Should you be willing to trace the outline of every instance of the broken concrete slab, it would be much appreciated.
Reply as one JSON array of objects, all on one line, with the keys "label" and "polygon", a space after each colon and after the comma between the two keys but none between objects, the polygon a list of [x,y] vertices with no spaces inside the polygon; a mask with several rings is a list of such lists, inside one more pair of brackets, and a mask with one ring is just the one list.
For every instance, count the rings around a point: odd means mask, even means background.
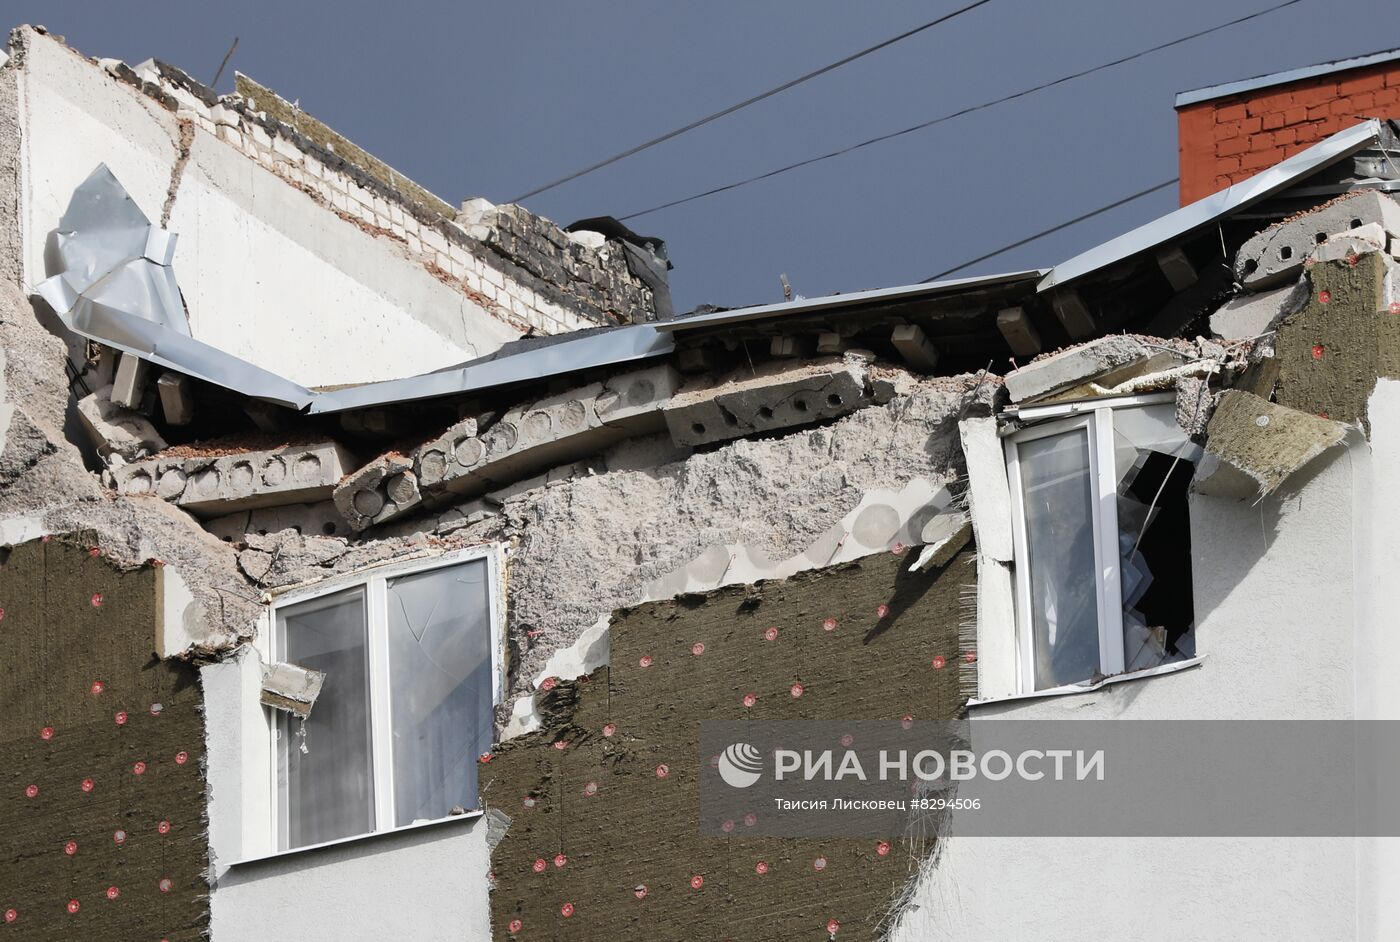
[{"label": "broken concrete slab", "polygon": [[721,380],[691,384],[679,392],[663,409],[666,424],[674,441],[679,445],[694,446],[725,441],[751,434],[790,428],[845,415],[863,407],[888,401],[889,393],[880,383],[870,383],[864,363],[849,356],[841,360],[802,365],[768,364],[756,370],[744,370]]},{"label": "broken concrete slab", "polygon": [[1246,294],[1229,300],[1210,317],[1210,327],[1214,336],[1228,340],[1256,338],[1275,328],[1283,319],[1302,309],[1309,296],[1310,288],[1305,278],[1300,278],[1294,283],[1254,294]]},{"label": "broken concrete slab", "polygon": [[1271,287],[1298,276],[1306,259],[1332,236],[1375,223],[1390,235],[1400,234],[1400,206],[1391,196],[1373,191],[1363,191],[1345,196],[1311,211],[1285,220],[1258,233],[1244,244],[1237,253],[1235,261],[1235,278],[1247,288],[1254,290]]},{"label": "broken concrete slab", "polygon": [[290,529],[307,536],[344,536],[352,531],[331,499],[318,502],[302,504],[292,504],[241,511],[204,520],[203,525],[207,531],[226,541],[242,542],[247,534],[266,535]]},{"label": "broken concrete slab", "polygon": [[1001,562],[1010,563],[1013,557],[1011,513],[1011,502],[1005,455],[994,417],[965,419],[957,424],[968,475],[968,508],[972,518],[979,555]]},{"label": "broken concrete slab", "polygon": [[335,487],[332,497],[335,506],[352,529],[359,531],[405,512],[421,503],[422,498],[412,458],[396,453],[386,453],[348,475]]},{"label": "broken concrete slab", "polygon": [[1316,248],[1308,261],[1315,263],[1330,261],[1353,261],[1356,256],[1370,252],[1385,251],[1388,240],[1388,233],[1379,223],[1369,223],[1344,232],[1331,235],[1326,242]]},{"label": "broken concrete slab", "polygon": [[1130,366],[1144,362],[1149,358],[1149,351],[1139,340],[1124,336],[1108,336],[1082,345],[1065,349],[1013,371],[1005,377],[1005,385],[1013,402],[1022,402],[1038,398],[1094,380],[1103,385],[1110,385],[1121,380],[1115,374]]},{"label": "broken concrete slab", "polygon": [[77,404],[78,415],[84,428],[100,455],[106,457],[116,454],[129,463],[162,451],[168,446],[152,423],[139,413],[122,407],[111,401],[112,387],[108,385],[81,399]]},{"label": "broken concrete slab", "polygon": [[155,495],[201,517],[221,516],[240,510],[314,502],[330,498],[337,484],[354,465],[353,456],[336,442],[329,441],[211,457],[156,457],[133,463],[113,471],[117,487],[124,496]]},{"label": "broken concrete slab", "polygon": [[1193,486],[1198,493],[1244,500],[1261,498],[1277,490],[1285,480],[1324,452],[1342,442],[1348,430],[1344,424],[1272,403],[1241,390],[1227,390],[1221,396],[1207,429],[1206,451],[1198,463]]},{"label": "broken concrete slab", "polygon": [[297,665],[283,662],[263,665],[260,698],[262,704],[291,714],[302,719],[308,718],[325,680],[325,672],[301,667]]},{"label": "broken concrete slab", "polygon": [[[476,496],[513,484],[547,469],[566,467],[629,436],[647,434],[665,428],[661,407],[672,398],[680,383],[679,373],[668,364],[624,373],[590,385],[510,409],[483,432],[476,417],[464,419],[412,452],[406,468],[395,467],[387,476],[372,463],[346,480],[336,493],[336,504],[357,531],[398,517],[426,500],[438,506],[447,495]],[[389,490],[396,487],[402,492],[396,496]]]}]

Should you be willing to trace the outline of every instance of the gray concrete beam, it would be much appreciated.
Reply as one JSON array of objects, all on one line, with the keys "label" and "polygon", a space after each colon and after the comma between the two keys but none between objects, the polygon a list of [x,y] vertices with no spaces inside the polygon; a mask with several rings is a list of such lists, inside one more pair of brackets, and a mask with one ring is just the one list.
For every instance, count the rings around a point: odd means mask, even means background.
[{"label": "gray concrete beam", "polygon": [[999,311],[997,317],[997,326],[1014,355],[1021,357],[1034,357],[1042,351],[1042,343],[1038,332],[1023,307],[1011,307]]},{"label": "gray concrete beam", "polygon": [[1005,386],[1013,402],[1020,402],[1038,398],[1094,380],[1109,380],[1112,374],[1149,358],[1149,351],[1140,341],[1126,336],[1109,336],[1078,346],[1068,348],[1016,370],[1006,376]]},{"label": "gray concrete beam", "polygon": [[936,368],[938,360],[938,350],[917,324],[905,324],[896,327],[891,334],[891,342],[904,360],[913,368],[925,372],[933,372]]},{"label": "gray concrete beam", "polygon": [[330,498],[339,480],[354,466],[353,456],[336,442],[327,441],[308,445],[292,445],[265,451],[253,451],[215,457],[165,458],[157,456],[116,469],[114,475],[119,493],[129,496],[154,495],[175,504],[202,518],[222,516],[241,510],[321,501]]},{"label": "gray concrete beam", "polygon": [[1298,277],[1306,260],[1333,236],[1376,223],[1389,235],[1400,235],[1400,203],[1388,195],[1372,191],[1355,193],[1264,229],[1246,242],[1237,253],[1235,261],[1235,278],[1249,290],[1258,290],[1275,286]]}]

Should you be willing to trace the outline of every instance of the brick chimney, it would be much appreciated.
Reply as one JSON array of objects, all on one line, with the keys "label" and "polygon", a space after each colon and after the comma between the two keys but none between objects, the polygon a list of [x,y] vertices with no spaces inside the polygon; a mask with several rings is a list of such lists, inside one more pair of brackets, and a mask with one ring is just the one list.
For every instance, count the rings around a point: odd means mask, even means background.
[{"label": "brick chimney", "polygon": [[1400,118],[1400,49],[1185,92],[1177,96],[1181,205],[1185,205],[1248,178],[1332,134],[1368,118]]}]

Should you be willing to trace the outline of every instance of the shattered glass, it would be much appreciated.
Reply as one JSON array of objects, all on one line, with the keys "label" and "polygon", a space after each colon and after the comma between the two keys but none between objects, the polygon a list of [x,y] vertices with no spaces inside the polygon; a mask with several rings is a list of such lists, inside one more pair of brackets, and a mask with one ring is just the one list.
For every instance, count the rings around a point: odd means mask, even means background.
[{"label": "shattered glass", "polygon": [[1194,656],[1189,517],[1186,498],[1193,465],[1202,452],[1176,423],[1173,403],[1146,407],[1116,410],[1113,415],[1115,461],[1118,484],[1118,518],[1125,670],[1132,671],[1155,667]]},{"label": "shattered glass", "polygon": [[277,609],[277,659],[326,674],[314,711],[304,722],[287,713],[278,711],[278,778],[280,847],[295,848],[365,833],[374,830],[374,793],[372,776],[369,677],[365,593],[362,586]]},{"label": "shattered glass", "polygon": [[485,560],[472,561],[388,580],[388,631],[396,826],[446,816],[454,805],[471,809],[477,806],[477,757],[492,749],[494,681],[491,648],[488,566]]}]

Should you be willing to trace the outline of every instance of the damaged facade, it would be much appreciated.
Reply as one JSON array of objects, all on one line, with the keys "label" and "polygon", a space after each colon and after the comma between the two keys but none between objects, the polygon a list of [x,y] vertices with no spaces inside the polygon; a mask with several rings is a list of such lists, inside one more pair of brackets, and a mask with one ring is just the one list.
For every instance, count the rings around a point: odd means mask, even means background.
[{"label": "damaged facade", "polygon": [[38,29],[18,29],[0,71],[0,543],[0,712],[12,761],[0,807],[14,840],[0,859],[0,928],[23,938],[206,938],[1074,939],[1092,919],[1196,938],[1203,925],[1237,937],[1382,938],[1400,924],[1384,887],[1398,865],[1383,840],[959,838],[956,830],[858,841],[697,835],[697,724],[701,719],[1392,718],[1400,648],[1386,630],[1400,445],[1400,221],[1394,109],[1347,122],[1276,165],[1053,268],[676,317],[665,285],[665,244],[602,218],[561,227],[514,206],[445,203],[248,77],[221,97],[166,64],[88,60]]}]

